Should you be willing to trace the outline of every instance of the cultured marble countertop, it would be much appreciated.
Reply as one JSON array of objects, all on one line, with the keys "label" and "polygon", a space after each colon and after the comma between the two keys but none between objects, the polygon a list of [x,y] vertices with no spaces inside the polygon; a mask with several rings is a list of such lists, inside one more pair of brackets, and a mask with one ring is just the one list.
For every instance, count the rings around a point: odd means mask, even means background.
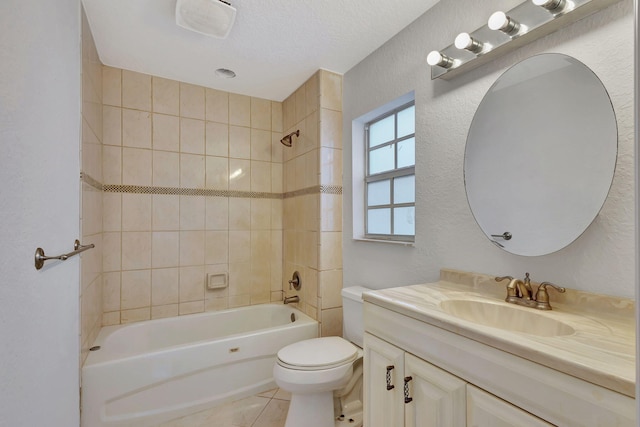
[{"label": "cultured marble countertop", "polygon": [[[560,294],[549,288],[550,300],[554,310],[544,311],[508,304],[522,309],[535,311],[573,327],[575,334],[559,336],[538,336],[486,326],[459,318],[440,309],[441,301],[460,299],[497,303],[503,303],[506,296],[506,282],[496,283],[492,276],[442,269],[439,282],[378,290],[362,294],[365,301],[471,339],[631,397],[635,397],[635,302],[630,299],[600,295],[567,289],[566,293]],[[532,282],[535,291],[537,284]]]}]

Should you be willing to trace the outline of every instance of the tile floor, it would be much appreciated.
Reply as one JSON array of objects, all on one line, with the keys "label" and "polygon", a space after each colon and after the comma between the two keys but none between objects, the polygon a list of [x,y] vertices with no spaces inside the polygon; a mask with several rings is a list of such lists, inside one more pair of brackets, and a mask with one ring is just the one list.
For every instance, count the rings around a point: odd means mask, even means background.
[{"label": "tile floor", "polygon": [[159,427],[284,427],[290,399],[290,394],[280,389],[273,389],[254,396],[228,403],[218,407],[192,414],[163,424]]}]

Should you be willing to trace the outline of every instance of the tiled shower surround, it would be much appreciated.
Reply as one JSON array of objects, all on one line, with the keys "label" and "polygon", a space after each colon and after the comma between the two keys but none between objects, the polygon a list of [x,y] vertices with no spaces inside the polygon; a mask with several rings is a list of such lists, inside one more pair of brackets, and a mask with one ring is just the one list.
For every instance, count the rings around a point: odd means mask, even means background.
[{"label": "tiled shower surround", "polygon": [[300,138],[293,137],[293,146],[284,150],[284,189],[285,193],[283,218],[284,224],[284,279],[290,279],[293,272],[299,271],[304,285],[299,293],[285,286],[285,295],[299,294],[301,298],[301,307],[307,314],[321,322],[321,335],[342,335],[342,302],[341,298],[342,276],[342,76],[321,70],[283,102],[283,119],[285,135],[300,129]]},{"label": "tiled shower surround", "polygon": [[102,162],[102,65],[99,60],[95,45],[83,11],[82,16],[82,126],[81,167],[83,178],[81,185],[81,243],[86,244],[91,243],[95,244],[95,248],[81,254],[81,286],[80,293],[81,321],[81,349],[80,362],[83,363],[88,353],[88,349],[96,338],[102,323],[102,285],[103,281],[102,268]]},{"label": "tiled shower surround", "polygon": [[[341,334],[341,318],[334,309],[340,307],[341,264],[335,261],[322,263],[322,243],[333,258],[340,253],[341,207],[341,120],[336,120],[341,104],[341,76],[321,70],[283,103],[220,91],[105,66],[102,71],[103,123],[103,326],[222,309],[281,300],[294,267],[302,274],[301,308],[324,323],[323,334]],[[323,132],[321,97],[323,85],[328,88],[324,97],[333,103],[331,128]],[[287,148],[280,144],[284,127],[290,128],[301,121],[301,138],[294,138],[294,148]],[[206,290],[207,273],[228,275],[228,288],[220,290]],[[307,232],[315,233],[315,239],[305,235],[295,248],[284,244],[285,235]],[[323,134],[332,136],[330,161],[321,164]],[[320,203],[325,194],[331,198],[326,219]],[[323,241],[320,226],[324,217],[331,236]],[[300,228],[307,215],[316,220],[316,225]],[[290,171],[289,167],[303,161],[315,163]],[[333,307],[321,305],[324,299],[333,301]],[[309,254],[315,254],[316,262],[306,262]],[[330,128],[328,119],[323,127]]]}]

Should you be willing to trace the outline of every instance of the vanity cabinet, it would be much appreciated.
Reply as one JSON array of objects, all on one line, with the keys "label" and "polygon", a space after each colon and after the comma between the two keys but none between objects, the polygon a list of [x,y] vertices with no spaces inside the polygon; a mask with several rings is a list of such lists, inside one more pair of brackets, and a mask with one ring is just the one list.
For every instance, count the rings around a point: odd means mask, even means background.
[{"label": "vanity cabinet", "polygon": [[405,353],[405,378],[412,378],[407,383],[406,393],[410,402],[405,402],[405,425],[412,427],[433,426],[465,427],[465,382],[454,376],[408,353]]},{"label": "vanity cabinet", "polygon": [[363,375],[364,387],[364,426],[373,427],[404,426],[404,398],[403,389],[404,367],[404,351],[377,338],[372,335],[365,333],[364,340],[364,371]]},{"label": "vanity cabinet", "polygon": [[364,342],[365,360],[364,358],[365,404],[364,426],[371,427],[403,426],[408,427],[510,427],[514,426],[531,427],[542,427],[551,425],[512,405],[405,351],[372,335],[367,333]]},{"label": "vanity cabinet", "polygon": [[[574,376],[509,353],[482,342],[482,338],[472,339],[414,318],[393,310],[393,306],[382,307],[367,301],[365,295],[364,312],[365,336],[364,345],[364,425],[368,427],[398,427],[402,426],[441,427],[561,426],[582,427],[635,427],[635,400],[631,397],[580,379]],[[405,403],[405,378],[410,401]]]},{"label": "vanity cabinet", "polygon": [[470,384],[467,384],[466,395],[467,417],[467,425],[475,427],[511,427],[515,426],[528,427],[547,427],[554,426],[526,412],[521,409],[506,402]]},{"label": "vanity cabinet", "polygon": [[370,334],[365,334],[364,380],[365,384],[365,426],[372,427],[405,426],[465,427],[465,383],[454,376]]}]

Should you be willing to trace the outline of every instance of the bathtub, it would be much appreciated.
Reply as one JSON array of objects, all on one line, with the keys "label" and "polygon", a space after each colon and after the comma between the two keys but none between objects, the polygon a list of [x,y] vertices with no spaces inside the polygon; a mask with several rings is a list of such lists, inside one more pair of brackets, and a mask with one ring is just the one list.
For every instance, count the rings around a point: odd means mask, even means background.
[{"label": "bathtub", "polygon": [[94,344],[101,349],[90,352],[82,369],[81,427],[124,426],[146,427],[154,425],[229,401],[249,396],[275,387],[272,373],[277,351],[288,344],[317,336],[318,330],[317,322],[294,308],[281,304],[266,304],[255,306],[162,319],[102,328]]}]

